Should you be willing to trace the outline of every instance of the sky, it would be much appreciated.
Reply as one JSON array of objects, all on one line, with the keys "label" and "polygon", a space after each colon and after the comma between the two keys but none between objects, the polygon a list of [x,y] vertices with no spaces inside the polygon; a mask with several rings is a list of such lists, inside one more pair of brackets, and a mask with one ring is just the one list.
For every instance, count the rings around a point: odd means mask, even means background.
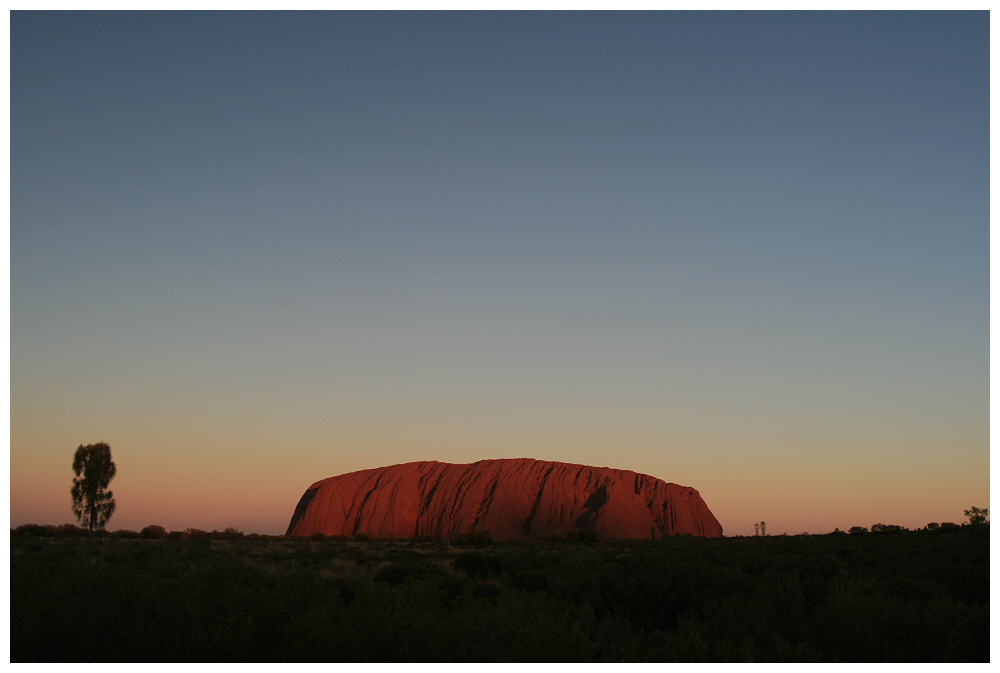
[{"label": "sky", "polygon": [[102,13],[11,12],[10,25],[10,525],[71,523],[72,455],[79,444],[109,442],[116,464],[114,530],[156,525],[281,534],[302,492],[315,481],[347,472],[419,460],[456,462],[525,457],[631,470],[697,489],[729,535],[750,535],[761,520],[771,534],[964,520],[963,509],[989,506],[989,18],[988,12]]}]

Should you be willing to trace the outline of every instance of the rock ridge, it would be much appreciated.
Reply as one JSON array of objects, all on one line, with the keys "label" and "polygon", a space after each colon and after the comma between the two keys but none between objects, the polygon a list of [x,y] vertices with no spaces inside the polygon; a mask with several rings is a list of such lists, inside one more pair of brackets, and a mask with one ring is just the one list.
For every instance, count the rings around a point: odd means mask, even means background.
[{"label": "rock ridge", "polygon": [[497,540],[547,536],[576,528],[592,529],[605,539],[647,539],[679,534],[713,537],[722,536],[722,527],[696,490],[632,471],[532,459],[487,459],[468,464],[421,461],[357,471],[317,481],[306,490],[296,506],[286,534],[304,537],[316,533],[345,536],[399,537],[434,536],[453,538],[472,530],[486,530]]}]

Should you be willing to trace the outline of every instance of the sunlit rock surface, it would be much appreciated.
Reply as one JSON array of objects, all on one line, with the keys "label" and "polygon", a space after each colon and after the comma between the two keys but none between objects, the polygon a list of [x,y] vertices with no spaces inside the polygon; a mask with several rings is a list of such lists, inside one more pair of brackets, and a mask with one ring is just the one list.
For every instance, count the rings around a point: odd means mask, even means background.
[{"label": "sunlit rock surface", "polygon": [[317,481],[302,495],[286,534],[304,536],[319,532],[329,535],[351,536],[362,533],[377,537],[437,536],[451,538],[472,530],[487,530],[495,540],[541,537],[575,528],[592,529],[605,539],[647,539],[679,534],[713,537],[722,536],[722,527],[696,490],[630,471],[527,459],[499,459],[466,464],[452,464],[433,461],[415,462],[350,473]]}]

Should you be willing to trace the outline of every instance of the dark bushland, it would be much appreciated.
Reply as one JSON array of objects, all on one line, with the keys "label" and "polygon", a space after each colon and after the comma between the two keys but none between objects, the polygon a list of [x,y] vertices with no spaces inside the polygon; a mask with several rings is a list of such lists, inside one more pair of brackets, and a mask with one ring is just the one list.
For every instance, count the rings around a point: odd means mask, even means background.
[{"label": "dark bushland", "polygon": [[420,540],[292,539],[190,529],[175,536],[157,526],[94,540],[92,567],[87,567],[86,540],[78,530],[23,526],[11,534],[10,644],[12,662],[117,661],[655,661],[815,661],[984,662],[989,660],[989,525],[960,527],[943,536],[939,529],[869,534],[705,539],[682,537],[653,541],[600,541],[571,535],[559,540],[509,542]]}]

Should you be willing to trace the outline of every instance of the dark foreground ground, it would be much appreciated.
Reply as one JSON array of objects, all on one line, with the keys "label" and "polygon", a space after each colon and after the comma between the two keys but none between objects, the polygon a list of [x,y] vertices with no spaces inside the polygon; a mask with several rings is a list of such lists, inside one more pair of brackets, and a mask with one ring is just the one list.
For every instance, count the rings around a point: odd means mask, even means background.
[{"label": "dark foreground ground", "polygon": [[436,542],[376,541],[105,539],[95,541],[93,565],[87,568],[86,539],[11,535],[11,661],[337,661],[360,662],[427,661],[767,661],[984,662],[989,660],[989,529],[985,524],[949,532],[917,531],[877,534],[705,539],[681,537],[656,541],[605,542],[533,541],[471,545]]}]

